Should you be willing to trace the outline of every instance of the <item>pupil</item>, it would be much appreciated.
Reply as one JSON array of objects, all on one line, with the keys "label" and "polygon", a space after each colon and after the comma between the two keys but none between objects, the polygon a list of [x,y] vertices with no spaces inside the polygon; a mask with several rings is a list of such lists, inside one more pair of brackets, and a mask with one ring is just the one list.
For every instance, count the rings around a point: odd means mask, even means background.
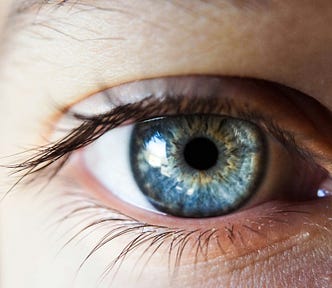
[{"label": "pupil", "polygon": [[216,146],[209,138],[199,137],[194,139],[187,143],[184,149],[184,158],[188,165],[195,169],[200,170],[207,170],[215,165],[218,159],[218,150]]}]

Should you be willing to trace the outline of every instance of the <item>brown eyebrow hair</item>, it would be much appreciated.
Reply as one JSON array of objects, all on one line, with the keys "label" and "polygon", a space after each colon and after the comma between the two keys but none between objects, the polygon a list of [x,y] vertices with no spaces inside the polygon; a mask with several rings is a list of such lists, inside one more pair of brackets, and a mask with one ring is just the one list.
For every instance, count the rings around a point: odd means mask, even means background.
[{"label": "brown eyebrow hair", "polygon": [[[94,7],[98,7],[98,4],[107,1],[109,6],[111,1],[112,0],[97,0],[93,1],[83,0],[13,0],[11,12],[11,16],[14,16],[23,14],[31,9],[41,9],[45,5],[51,5],[60,7],[62,6],[69,5],[67,6],[84,5]],[[227,7],[227,6],[239,9],[250,10],[255,10],[262,7],[267,6],[272,0],[189,0],[202,3],[202,5],[212,5],[219,9],[223,9]],[[188,4],[181,0],[161,0],[169,2],[180,8],[184,8]],[[188,11],[189,10],[187,6]]]},{"label": "brown eyebrow hair", "polygon": [[[17,31],[32,26],[40,26],[46,29],[50,29],[74,40],[82,41],[86,41],[90,40],[94,41],[99,40],[123,40],[124,38],[119,36],[113,37],[94,37],[82,39],[66,32],[65,29],[59,28],[54,23],[50,24],[48,20],[55,22],[56,18],[52,18],[52,12],[64,8],[64,13],[69,15],[74,11],[79,12],[100,11],[107,14],[112,13],[117,13],[130,15],[134,17],[137,16],[145,21],[143,15],[136,15],[135,11],[131,9],[138,0],[10,0],[13,2],[9,4],[9,10],[3,26],[2,36],[0,34],[0,48],[4,42],[1,38],[11,37]],[[177,10],[189,14],[195,19],[198,17],[209,18],[209,15],[205,15],[206,8],[211,9],[221,14],[225,11],[238,11],[238,13],[249,14],[263,13],[270,8],[273,9],[273,4],[278,0],[139,0],[145,6],[151,3],[160,5],[169,4],[173,6]],[[212,20],[219,21],[223,19],[217,17]],[[161,26],[160,23],[151,23],[152,25]],[[66,24],[70,25],[70,17]],[[125,4],[119,8],[119,4]],[[38,36],[43,37],[37,32]]]}]

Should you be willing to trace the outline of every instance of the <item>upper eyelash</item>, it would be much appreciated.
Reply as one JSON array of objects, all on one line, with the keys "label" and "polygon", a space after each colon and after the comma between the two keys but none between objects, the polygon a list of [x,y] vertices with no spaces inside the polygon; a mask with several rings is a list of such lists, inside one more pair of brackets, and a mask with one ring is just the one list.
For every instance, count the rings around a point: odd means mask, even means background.
[{"label": "upper eyelash", "polygon": [[[262,128],[272,135],[290,151],[309,161],[315,166],[317,158],[322,158],[322,156],[297,143],[293,134],[283,129],[274,121],[272,117],[268,118],[258,111],[251,111],[244,109],[237,109],[230,99],[218,99],[212,98],[207,101],[200,99],[200,97],[192,97],[188,100],[186,96],[166,96],[162,99],[158,99],[152,95],[141,101],[129,104],[121,105],[104,114],[90,116],[73,112],[63,112],[68,116],[80,121],[82,124],[68,132],[66,136],[56,142],[33,149],[34,155],[20,163],[7,166],[13,170],[12,174],[23,173],[14,184],[11,190],[28,176],[38,173],[51,166],[54,168],[51,179],[61,168],[68,160],[72,152],[88,145],[109,131],[120,126],[127,121],[134,122],[146,120],[150,118],[174,115],[197,114],[220,114],[221,111],[226,114],[230,114],[235,111],[242,119],[256,123]],[[112,103],[112,100],[106,89],[104,92],[106,99]],[[33,177],[30,181],[34,181]]]}]

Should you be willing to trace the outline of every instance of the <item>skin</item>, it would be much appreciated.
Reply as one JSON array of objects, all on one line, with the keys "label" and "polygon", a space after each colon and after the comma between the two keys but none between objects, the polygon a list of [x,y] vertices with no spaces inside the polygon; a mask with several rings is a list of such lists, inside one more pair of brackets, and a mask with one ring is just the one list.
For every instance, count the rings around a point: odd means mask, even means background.
[{"label": "skin", "polygon": [[[82,6],[44,7],[37,16],[37,7],[32,7],[23,14],[7,18],[6,13],[11,1],[2,1],[0,8],[1,49],[0,62],[0,107],[1,157],[22,151],[21,146],[44,144],[58,116],[54,103],[68,107],[99,90],[103,83],[110,87],[135,80],[178,75],[199,74],[250,77],[272,81],[303,91],[332,111],[332,37],[330,31],[332,24],[332,3],[328,0],[252,1],[248,4],[244,1],[208,1],[114,1],[114,11],[88,9],[90,4],[109,7],[110,1],[84,1],[86,11],[81,11]],[[237,250],[222,256],[215,248],[210,259],[200,261],[197,270],[192,270],[192,255],[186,254],[177,279],[170,283],[165,255],[159,251],[152,259],[137,281],[138,268],[135,264],[141,254],[137,252],[124,263],[111,287],[148,287],[153,280],[155,287],[303,287],[328,287],[331,283],[331,256],[332,251],[331,230],[331,198],[298,206],[311,211],[305,220],[309,225],[295,225],[296,229],[269,246],[261,242],[259,249],[252,249],[248,255]],[[107,227],[69,245],[58,255],[59,250],[67,239],[62,235],[79,230],[78,217],[55,227],[50,225],[65,215],[69,208],[62,205],[72,198],[62,196],[63,185],[61,181],[54,181],[40,194],[35,187],[19,186],[1,202],[1,287],[95,287],[101,274],[109,262],[124,246],[118,240],[91,259],[75,279],[78,266]],[[7,177],[8,170],[1,169],[1,188],[6,192],[16,179]],[[331,143],[322,141],[323,153],[331,159]],[[327,121],[316,133],[331,131]],[[303,223],[303,217],[294,218],[294,223]],[[100,287],[109,287],[110,282],[104,281]],[[331,173],[330,168],[325,162],[327,172]],[[60,205],[63,209],[53,210]],[[30,24],[35,19],[36,25]]]}]

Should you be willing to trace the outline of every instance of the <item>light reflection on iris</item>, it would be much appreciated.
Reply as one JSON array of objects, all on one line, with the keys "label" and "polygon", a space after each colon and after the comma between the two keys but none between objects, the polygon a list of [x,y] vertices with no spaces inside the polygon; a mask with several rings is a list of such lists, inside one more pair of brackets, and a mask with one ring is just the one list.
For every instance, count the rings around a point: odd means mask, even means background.
[{"label": "light reflection on iris", "polygon": [[168,162],[166,152],[166,144],[165,140],[160,137],[160,135],[155,135],[147,142],[146,147],[144,151],[144,156],[146,160],[152,167],[157,168],[159,167],[162,171],[161,167],[165,165],[167,165]]}]

